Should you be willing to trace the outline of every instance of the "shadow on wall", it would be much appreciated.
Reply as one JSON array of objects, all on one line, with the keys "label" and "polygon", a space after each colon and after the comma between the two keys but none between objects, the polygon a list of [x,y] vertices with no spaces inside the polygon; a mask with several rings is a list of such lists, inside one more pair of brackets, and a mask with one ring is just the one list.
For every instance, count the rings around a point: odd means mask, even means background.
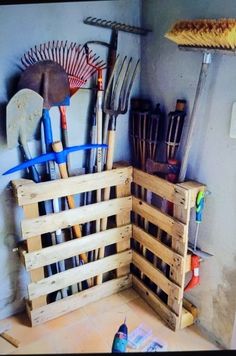
[{"label": "shadow on wall", "polygon": [[[222,279],[223,283],[218,285],[216,293],[213,297],[213,308],[214,314],[212,320],[212,328],[216,335],[221,335],[221,340],[222,344],[231,345],[232,332],[235,319],[236,301],[236,268],[231,269],[224,267],[222,271]],[[233,260],[236,262],[236,255]]]}]

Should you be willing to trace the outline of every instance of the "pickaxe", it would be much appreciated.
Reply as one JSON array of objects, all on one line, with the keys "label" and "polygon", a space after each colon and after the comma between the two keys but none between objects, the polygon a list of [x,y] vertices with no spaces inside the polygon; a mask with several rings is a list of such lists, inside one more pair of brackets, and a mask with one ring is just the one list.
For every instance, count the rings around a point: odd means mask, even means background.
[{"label": "pickaxe", "polygon": [[52,160],[56,162],[57,164],[66,163],[67,155],[70,153],[77,151],[92,149],[102,148],[106,148],[109,147],[105,144],[88,144],[84,145],[81,145],[68,147],[63,150],[59,152],[52,152],[46,153],[32,159],[26,161],[10,169],[3,173],[3,175],[7,175],[15,172],[21,170],[28,168],[36,164],[44,163]]}]

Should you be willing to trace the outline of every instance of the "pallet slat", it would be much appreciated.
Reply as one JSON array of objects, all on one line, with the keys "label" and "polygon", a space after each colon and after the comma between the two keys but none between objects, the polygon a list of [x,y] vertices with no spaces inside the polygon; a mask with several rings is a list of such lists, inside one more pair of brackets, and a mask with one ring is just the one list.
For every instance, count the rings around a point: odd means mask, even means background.
[{"label": "pallet slat", "polygon": [[179,319],[177,315],[173,312],[170,309],[158,296],[141,282],[137,277],[133,276],[132,277],[132,283],[133,287],[142,298],[151,306],[167,325],[173,330],[174,330],[178,329]]},{"label": "pallet slat", "polygon": [[105,171],[100,173],[96,173],[76,176],[65,179],[58,179],[58,180],[36,183],[29,181],[27,183],[21,179],[12,181],[13,186],[18,205],[22,206],[27,204],[38,203],[38,202],[71,195],[79,194],[84,192],[91,191],[91,186],[93,190],[101,189],[109,186],[113,186],[125,183],[129,180],[131,181],[132,177],[132,168],[130,165],[129,167],[117,168],[110,171]]},{"label": "pallet slat", "polygon": [[157,285],[167,294],[172,296],[175,300],[180,301],[182,297],[181,288],[177,285],[169,280],[164,274],[155,267],[154,267],[152,263],[146,260],[143,256],[139,255],[136,251],[133,251],[133,256],[132,263],[149,278]]},{"label": "pallet slat", "polygon": [[153,236],[144,231],[143,229],[135,225],[133,225],[133,233],[132,237],[142,245],[144,246],[158,257],[162,259],[162,261],[166,263],[170,266],[174,268],[180,270],[178,271],[183,272],[184,266],[184,257],[176,253],[170,248],[163,243],[161,242]]},{"label": "pallet slat", "polygon": [[123,226],[119,228],[113,228],[108,230],[93,234],[69,241],[64,242],[60,244],[47,247],[40,250],[34,251],[29,253],[23,252],[24,263],[27,271],[33,270],[36,268],[45,266],[73,256],[79,255],[83,253],[119,242],[124,241],[129,241],[132,235],[132,227],[130,223],[129,225]]},{"label": "pallet slat", "polygon": [[134,167],[133,172],[133,182],[148,190],[162,198],[181,206],[186,207],[186,203],[188,192],[188,190],[178,186],[175,184],[163,179],[159,177],[145,172]]},{"label": "pallet slat", "polygon": [[82,281],[89,279],[96,276],[98,274],[107,272],[126,265],[131,263],[132,257],[132,249],[124,252],[106,257],[100,260],[95,261],[89,263],[89,270],[87,264],[79,266],[51,276],[37,282],[31,283],[28,286],[29,300],[34,299],[42,295],[45,295]]},{"label": "pallet slat", "polygon": [[77,309],[85,306],[91,303],[114,294],[131,287],[132,283],[132,275],[128,275],[116,279],[105,282],[103,284],[95,286],[70,296],[66,298],[44,306],[34,310],[30,310],[27,306],[29,316],[30,316],[32,326],[35,326],[64,315]]},{"label": "pallet slat", "polygon": [[158,225],[161,230],[165,231],[165,232],[173,237],[180,239],[186,240],[187,236],[187,229],[186,225],[180,222],[176,219],[163,212],[159,209],[148,204],[142,200],[135,197],[132,197],[133,203],[132,207],[134,212],[146,219],[155,225]]},{"label": "pallet slat", "polygon": [[42,216],[38,218],[32,219],[27,219],[23,220],[21,225],[22,229],[22,233],[23,239],[27,239],[31,237],[35,236],[35,233],[39,234],[43,234],[47,232],[52,232],[56,230],[70,227],[78,224],[82,224],[103,217],[115,215],[121,213],[125,211],[128,213],[132,208],[132,197],[119,198],[114,199],[77,208],[63,211],[58,213],[54,213]]}]

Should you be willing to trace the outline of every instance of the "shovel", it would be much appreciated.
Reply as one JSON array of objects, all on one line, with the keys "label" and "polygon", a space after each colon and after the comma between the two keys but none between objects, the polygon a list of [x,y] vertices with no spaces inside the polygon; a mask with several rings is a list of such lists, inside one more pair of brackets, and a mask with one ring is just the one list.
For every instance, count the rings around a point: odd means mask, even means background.
[{"label": "shovel", "polygon": [[[50,115],[49,116],[49,111],[52,106],[65,106],[69,105],[69,99],[70,95],[69,90],[69,81],[68,76],[62,66],[51,60],[42,60],[28,67],[22,74],[18,83],[19,90],[27,88],[33,90],[43,97],[42,123],[43,123],[45,145],[46,147],[46,152],[52,152],[52,144],[53,140]],[[57,179],[55,164],[56,163],[52,160],[48,162],[48,171],[50,179],[53,180]],[[53,199],[52,203],[54,212],[59,212],[59,203],[58,199]],[[61,243],[63,240],[61,230],[56,230],[56,243]],[[65,270],[65,266],[62,260],[58,269],[61,271]],[[63,296],[66,296],[66,291],[62,291]]]},{"label": "shovel", "polygon": [[[7,144],[9,149],[17,146],[18,144],[22,147],[24,155],[26,159],[31,159],[31,155],[28,146],[27,142],[33,139],[37,128],[39,124],[42,115],[43,103],[43,98],[36,92],[30,89],[22,89],[15,94],[8,103],[6,112],[7,122]],[[35,182],[39,182],[40,180],[39,174],[34,166],[32,166],[31,171],[32,178]]]}]

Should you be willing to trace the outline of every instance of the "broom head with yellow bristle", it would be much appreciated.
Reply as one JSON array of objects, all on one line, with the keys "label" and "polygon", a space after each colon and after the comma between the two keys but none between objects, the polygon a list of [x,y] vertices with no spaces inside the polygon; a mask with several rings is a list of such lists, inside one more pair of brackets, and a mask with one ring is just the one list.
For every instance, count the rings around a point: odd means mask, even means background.
[{"label": "broom head with yellow bristle", "polygon": [[186,20],[182,20],[175,23],[172,27],[165,35],[165,37],[176,43],[181,46],[192,46],[214,48],[225,49],[229,49],[234,50],[236,47],[236,19],[228,18],[230,19],[222,18],[220,19],[206,19]]}]

